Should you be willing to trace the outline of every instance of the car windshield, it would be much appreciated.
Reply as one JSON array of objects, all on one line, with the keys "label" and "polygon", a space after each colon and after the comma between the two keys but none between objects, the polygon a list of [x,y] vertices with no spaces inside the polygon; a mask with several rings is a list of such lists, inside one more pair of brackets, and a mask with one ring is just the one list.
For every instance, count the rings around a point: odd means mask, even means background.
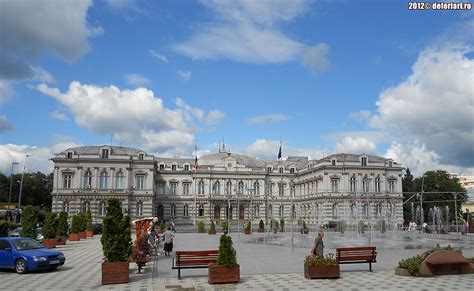
[{"label": "car windshield", "polygon": [[45,247],[38,242],[32,239],[28,238],[23,238],[25,239],[21,239],[13,240],[12,242],[15,248],[19,251],[21,250],[36,249],[44,248]]}]

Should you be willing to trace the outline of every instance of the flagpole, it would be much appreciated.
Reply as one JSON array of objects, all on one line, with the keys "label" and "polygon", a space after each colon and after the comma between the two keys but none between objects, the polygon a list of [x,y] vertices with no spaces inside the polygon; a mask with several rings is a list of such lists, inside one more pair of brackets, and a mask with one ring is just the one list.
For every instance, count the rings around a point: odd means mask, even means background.
[{"label": "flagpole", "polygon": [[194,174],[193,180],[194,184],[194,225],[196,228],[197,222],[197,193],[196,189],[197,185],[197,181],[196,177],[198,165],[197,160],[197,146],[195,143],[195,150],[194,152],[195,156],[194,171],[193,170]]}]

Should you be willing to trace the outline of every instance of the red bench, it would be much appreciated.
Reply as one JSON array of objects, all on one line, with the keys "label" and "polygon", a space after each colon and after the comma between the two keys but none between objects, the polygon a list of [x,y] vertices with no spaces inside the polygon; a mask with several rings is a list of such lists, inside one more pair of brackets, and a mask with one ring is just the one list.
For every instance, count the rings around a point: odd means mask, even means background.
[{"label": "red bench", "polygon": [[372,273],[372,268],[371,264],[376,262],[376,257],[377,253],[376,251],[376,247],[372,247],[356,247],[336,248],[336,260],[338,264],[366,263],[369,263],[369,268]]},{"label": "red bench", "polygon": [[176,255],[173,259],[172,269],[178,269],[178,278],[181,279],[181,269],[206,268],[208,268],[208,264],[217,262],[217,259],[219,254],[219,250],[203,250],[199,251],[176,251]]}]

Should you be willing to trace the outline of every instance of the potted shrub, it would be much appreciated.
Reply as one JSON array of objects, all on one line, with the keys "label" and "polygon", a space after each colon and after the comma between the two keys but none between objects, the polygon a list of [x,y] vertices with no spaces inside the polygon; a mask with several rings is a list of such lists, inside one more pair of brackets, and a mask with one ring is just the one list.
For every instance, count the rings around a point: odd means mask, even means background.
[{"label": "potted shrub", "polygon": [[84,213],[81,213],[77,216],[79,216],[79,226],[80,228],[79,233],[79,237],[80,239],[84,239],[86,238],[86,234],[87,224],[86,217]]},{"label": "potted shrub", "polygon": [[81,229],[80,223],[80,219],[79,215],[75,214],[77,215],[73,215],[71,225],[71,232],[69,236],[69,240],[74,241],[78,241],[80,240],[79,233]]},{"label": "potted shrub", "polygon": [[86,216],[85,215],[86,225],[86,237],[89,238],[93,237],[92,222],[92,215],[90,210],[88,210]]},{"label": "potted shrub", "polygon": [[285,221],[282,217],[282,219],[280,219],[280,232],[284,232],[285,231],[284,226],[285,228]]},{"label": "potted shrub", "polygon": [[229,226],[226,220],[222,220],[224,221],[221,221],[221,226],[222,230],[225,234],[229,232],[228,231]]},{"label": "potted shrub", "polygon": [[279,228],[279,224],[277,220],[273,220],[272,218],[272,227],[271,225],[274,234],[276,234],[278,232]]},{"label": "potted shrub", "polygon": [[37,209],[31,205],[29,205],[24,208],[21,218],[21,221],[22,229],[20,233],[21,236],[36,239],[37,235]]},{"label": "potted shrub", "polygon": [[68,224],[67,220],[69,215],[65,212],[60,212],[58,216],[57,215],[56,226],[56,245],[65,245],[66,243],[66,238],[68,231]]},{"label": "potted shrub", "polygon": [[103,233],[101,239],[102,247],[105,261],[102,264],[102,284],[114,284],[127,283],[129,280],[129,265],[128,258],[131,253],[132,249],[130,223],[130,219],[128,215],[124,216],[122,210],[119,199],[109,199],[107,209],[106,215],[103,220]]},{"label": "potted shrub", "polygon": [[44,238],[42,241],[42,243],[45,247],[50,248],[55,248],[56,246],[56,213],[48,212],[47,212],[45,216],[45,218],[43,230],[43,234]]},{"label": "potted shrub", "polygon": [[308,234],[309,232],[309,231],[306,225],[306,223],[303,219],[302,223],[301,234]]},{"label": "potted shrub", "polygon": [[204,221],[199,221],[198,224],[198,233],[203,233],[207,232],[205,230],[205,225]]},{"label": "potted shrub", "polygon": [[263,233],[265,231],[264,228],[264,223],[262,219],[259,221],[259,226],[258,231],[259,233]]},{"label": "potted shrub", "polygon": [[358,232],[362,234],[365,232],[365,224],[363,220],[360,220],[358,224]]},{"label": "potted shrub", "polygon": [[159,225],[159,229],[158,234],[163,234],[165,230],[165,223],[162,221]]},{"label": "potted shrub", "polygon": [[209,265],[208,277],[208,281],[210,284],[223,283],[236,283],[240,282],[240,267],[237,263],[236,256],[236,252],[232,244],[232,238],[225,234],[220,237],[219,255],[216,263]]},{"label": "potted shrub", "polygon": [[414,276],[418,274],[419,270],[420,267],[424,259],[419,255],[416,256],[411,258],[403,259],[399,261],[399,265],[395,270],[395,274],[403,276]]},{"label": "potted shrub", "polygon": [[306,279],[334,278],[340,278],[340,268],[335,259],[329,257],[323,258],[309,255],[305,258],[304,265],[304,275]]},{"label": "potted shrub", "polygon": [[341,220],[337,221],[336,227],[337,231],[338,231],[342,234],[344,234],[346,226],[346,222],[344,220]]},{"label": "potted shrub", "polygon": [[208,232],[209,235],[215,235],[216,233],[216,226],[214,222],[214,221],[211,220],[210,228]]},{"label": "potted shrub", "polygon": [[244,232],[246,234],[251,234],[251,222],[249,221],[247,221],[245,225]]}]

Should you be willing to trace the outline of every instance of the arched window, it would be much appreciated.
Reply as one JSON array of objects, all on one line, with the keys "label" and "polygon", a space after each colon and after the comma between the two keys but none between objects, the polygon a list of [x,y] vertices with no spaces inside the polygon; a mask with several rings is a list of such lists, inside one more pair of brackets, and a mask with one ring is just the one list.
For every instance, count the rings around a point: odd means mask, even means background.
[{"label": "arched window", "polygon": [[366,177],[363,181],[363,191],[364,193],[368,193],[369,192],[370,180],[367,178]]},{"label": "arched window", "polygon": [[254,217],[258,218],[260,214],[260,212],[259,205],[255,205],[254,208]]},{"label": "arched window", "polygon": [[363,206],[363,214],[365,218],[368,218],[369,216],[369,207],[367,203],[364,203]]},{"label": "arched window", "polygon": [[221,207],[219,205],[215,205],[214,208],[214,219],[220,219],[220,215]]},{"label": "arched window", "polygon": [[260,196],[260,191],[259,184],[260,183],[256,182],[254,184],[254,195],[258,196],[259,194]]},{"label": "arched window", "polygon": [[291,217],[293,220],[296,216],[296,208],[294,204],[291,206]]},{"label": "arched window", "polygon": [[198,194],[204,194],[204,181],[201,179],[198,183]]},{"label": "arched window", "polygon": [[332,188],[332,192],[338,192],[338,179],[332,179],[331,182]]},{"label": "arched window", "polygon": [[170,211],[170,215],[171,217],[175,217],[176,215],[176,206],[177,205],[173,204],[172,203]]},{"label": "arched window", "polygon": [[355,202],[352,202],[350,205],[350,216],[351,218],[355,218],[357,213],[356,212],[357,210]]},{"label": "arched window", "polygon": [[101,216],[105,216],[106,214],[106,202],[104,201],[100,201],[99,204],[98,211],[98,215]]},{"label": "arched window", "polygon": [[375,206],[375,217],[380,217],[382,213],[382,205],[381,203],[377,203]]},{"label": "arched window", "polygon": [[244,219],[245,217],[245,206],[241,204],[239,206],[239,219]]},{"label": "arched window", "polygon": [[352,176],[350,179],[350,191],[353,193],[357,192],[356,191],[356,180],[355,176]]},{"label": "arched window", "polygon": [[188,204],[185,204],[183,208],[183,216],[185,217],[189,217],[189,208]]},{"label": "arched window", "polygon": [[269,205],[268,206],[268,215],[269,217],[273,217],[273,208],[271,204]]},{"label": "arched window", "polygon": [[139,216],[143,216],[143,202],[139,201],[138,203],[137,201],[136,210],[136,215]]},{"label": "arched window", "polygon": [[84,188],[91,188],[92,182],[92,174],[90,170],[87,170],[84,176],[84,179],[83,184]]},{"label": "arched window", "polygon": [[213,194],[216,195],[220,195],[220,182],[218,181],[216,181],[213,186]]},{"label": "arched window", "polygon": [[83,213],[87,213],[90,209],[90,201],[88,200],[84,200],[83,202],[82,200],[81,207],[81,212]]},{"label": "arched window", "polygon": [[69,213],[70,209],[70,205],[69,201],[64,201],[63,204],[63,211],[67,213]]},{"label": "arched window", "polygon": [[279,217],[283,217],[284,215],[284,206],[282,205],[280,205],[279,210]]},{"label": "arched window", "polygon": [[119,170],[116,175],[115,186],[116,189],[124,189],[125,187],[124,183],[125,177],[124,173],[120,170]]},{"label": "arched window", "polygon": [[199,208],[199,214],[198,212],[199,217],[203,217],[204,215],[204,205],[200,204],[198,210]]},{"label": "arched window", "polygon": [[229,181],[227,181],[226,186],[226,193],[227,195],[231,195],[232,193],[232,183],[229,179]]},{"label": "arched window", "polygon": [[238,193],[236,193],[241,195],[244,194],[244,184],[241,180],[238,184]]},{"label": "arched window", "polygon": [[100,173],[99,185],[100,189],[106,189],[107,187],[107,173],[105,169]]}]

